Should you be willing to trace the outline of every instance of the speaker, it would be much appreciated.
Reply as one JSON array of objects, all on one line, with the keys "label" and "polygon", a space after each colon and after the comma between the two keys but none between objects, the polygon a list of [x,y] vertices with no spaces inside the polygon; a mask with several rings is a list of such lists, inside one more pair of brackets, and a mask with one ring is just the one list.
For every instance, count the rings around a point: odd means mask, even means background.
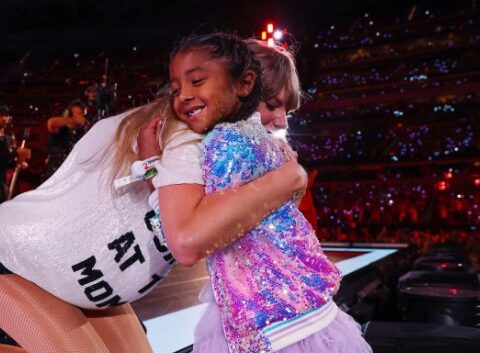
[{"label": "speaker", "polygon": [[406,321],[435,323],[447,325],[476,326],[480,326],[480,289],[436,286],[423,286],[418,285],[402,288],[399,292],[398,303],[402,318]]},{"label": "speaker", "polygon": [[439,271],[443,272],[447,271],[452,272],[467,272],[471,271],[471,265],[469,260],[463,256],[453,255],[444,255],[442,256],[424,256],[420,258],[415,262],[414,266],[414,270],[435,271]]},{"label": "speaker", "polygon": [[463,288],[480,288],[480,282],[478,274],[471,272],[464,273],[462,272],[451,272],[429,271],[410,271],[401,277],[398,282],[398,286],[400,289],[407,286],[422,285],[428,286],[429,285],[436,285],[449,286]]},{"label": "speaker", "polygon": [[480,330],[475,328],[421,323],[404,323],[392,322],[370,321],[362,326],[364,337],[371,346],[374,353],[428,353],[432,352],[439,353],[478,353],[480,345]]}]

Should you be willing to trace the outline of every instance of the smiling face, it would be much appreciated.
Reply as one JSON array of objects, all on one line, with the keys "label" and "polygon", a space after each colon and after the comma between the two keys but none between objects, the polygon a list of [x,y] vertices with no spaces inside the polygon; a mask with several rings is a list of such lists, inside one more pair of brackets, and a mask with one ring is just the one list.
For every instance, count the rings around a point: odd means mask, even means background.
[{"label": "smiling face", "polygon": [[269,133],[273,133],[279,130],[283,130],[288,128],[286,105],[286,91],[284,87],[277,95],[265,101],[260,102],[258,109],[261,115],[261,119],[262,123],[265,127]]},{"label": "smiling face", "polygon": [[226,70],[225,65],[220,59],[209,59],[201,49],[179,52],[173,59],[170,65],[170,87],[173,98],[173,108],[178,118],[184,122],[193,130],[198,133],[203,133],[211,128],[218,122],[225,120],[237,111],[240,105],[238,86],[231,78]]}]

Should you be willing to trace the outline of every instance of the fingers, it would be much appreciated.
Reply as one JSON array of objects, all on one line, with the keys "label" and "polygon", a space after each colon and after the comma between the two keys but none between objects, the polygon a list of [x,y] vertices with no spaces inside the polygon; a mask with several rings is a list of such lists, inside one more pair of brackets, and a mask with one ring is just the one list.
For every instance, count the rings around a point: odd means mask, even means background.
[{"label": "fingers", "polygon": [[143,160],[152,156],[160,154],[159,141],[159,136],[163,122],[163,118],[154,118],[147,123],[139,132],[137,139],[138,152],[139,158]]},{"label": "fingers", "polygon": [[163,124],[163,119],[161,118],[155,118],[151,120],[150,119],[149,123],[140,129],[139,134],[141,136],[157,136],[159,133]]},{"label": "fingers", "polygon": [[298,160],[298,156],[297,152],[293,151],[293,148],[292,150],[290,146],[289,148],[287,148],[284,154],[286,160],[291,161],[297,162],[296,161]]},{"label": "fingers", "polygon": [[160,120],[159,118],[155,118],[151,120],[150,121],[146,126],[142,128],[142,131],[148,131],[154,133],[156,133],[157,128]]},{"label": "fingers", "polygon": [[296,162],[298,159],[298,155],[286,141],[282,139],[276,139],[277,143],[282,153],[283,153],[285,162],[292,161]]},{"label": "fingers", "polygon": [[160,119],[159,120],[157,123],[156,130],[156,134],[155,134],[157,142],[158,141],[160,141],[160,136],[164,122],[164,118]]}]

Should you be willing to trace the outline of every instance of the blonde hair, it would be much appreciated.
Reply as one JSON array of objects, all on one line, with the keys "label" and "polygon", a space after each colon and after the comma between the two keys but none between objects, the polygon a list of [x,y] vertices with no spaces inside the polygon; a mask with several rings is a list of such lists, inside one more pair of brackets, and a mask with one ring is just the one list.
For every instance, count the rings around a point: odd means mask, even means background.
[{"label": "blonde hair", "polygon": [[297,70],[295,64],[293,53],[279,45],[268,46],[266,42],[251,38],[244,41],[254,54],[255,58],[260,62],[262,75],[261,77],[262,83],[262,95],[261,100],[266,101],[278,95],[283,88],[285,88],[286,98],[286,111],[294,111],[300,107],[302,94]]},{"label": "blonde hair", "polygon": [[151,121],[155,117],[167,117],[172,115],[168,97],[161,97],[151,103],[146,104],[138,108],[131,111],[120,123],[116,131],[110,147],[114,150],[113,165],[111,176],[112,181],[123,173],[128,173],[130,165],[138,158],[137,152],[134,147],[139,131]]}]

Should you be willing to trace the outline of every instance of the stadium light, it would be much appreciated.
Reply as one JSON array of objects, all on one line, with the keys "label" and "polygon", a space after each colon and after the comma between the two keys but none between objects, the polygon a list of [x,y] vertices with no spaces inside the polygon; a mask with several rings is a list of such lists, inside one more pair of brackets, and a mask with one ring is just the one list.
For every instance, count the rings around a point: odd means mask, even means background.
[{"label": "stadium light", "polygon": [[275,30],[273,34],[273,38],[278,41],[282,39],[283,37],[283,32],[281,30],[277,29],[278,30]]}]

